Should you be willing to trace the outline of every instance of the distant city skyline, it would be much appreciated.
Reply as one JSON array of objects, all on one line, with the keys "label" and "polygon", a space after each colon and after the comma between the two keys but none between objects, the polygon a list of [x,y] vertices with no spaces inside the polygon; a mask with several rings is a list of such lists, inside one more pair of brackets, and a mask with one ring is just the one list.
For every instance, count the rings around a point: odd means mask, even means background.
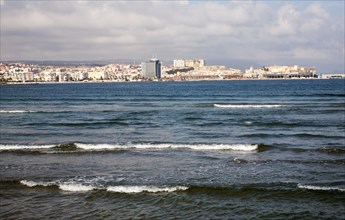
[{"label": "distant city skyline", "polygon": [[132,59],[138,62],[149,59],[154,52],[160,60],[189,59],[205,59],[208,64],[221,65],[242,69],[267,65],[290,65],[313,66],[321,73],[345,73],[344,18],[345,1],[154,1],[46,1],[30,0],[20,1],[0,0],[1,10],[0,61],[19,60],[56,60],[77,61],[123,59]]}]

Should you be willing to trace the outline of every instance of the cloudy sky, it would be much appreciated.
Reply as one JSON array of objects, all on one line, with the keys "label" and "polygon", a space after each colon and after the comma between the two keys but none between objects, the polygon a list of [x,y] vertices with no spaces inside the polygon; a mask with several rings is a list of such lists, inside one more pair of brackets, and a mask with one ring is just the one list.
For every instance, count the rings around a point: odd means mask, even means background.
[{"label": "cloudy sky", "polygon": [[154,52],[158,58],[165,60],[195,58],[204,58],[208,64],[221,64],[237,68],[267,65],[291,65],[314,66],[321,72],[344,72],[344,1],[233,1],[121,1],[47,0],[1,0],[1,60],[94,60],[127,58],[140,61],[151,58]]}]

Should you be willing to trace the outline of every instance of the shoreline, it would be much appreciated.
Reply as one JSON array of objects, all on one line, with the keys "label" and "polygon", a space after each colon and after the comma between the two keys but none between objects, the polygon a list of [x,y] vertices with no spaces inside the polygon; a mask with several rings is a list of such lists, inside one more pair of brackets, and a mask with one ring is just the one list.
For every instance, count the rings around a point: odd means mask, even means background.
[{"label": "shoreline", "polygon": [[0,85],[24,85],[53,84],[83,84],[104,83],[138,83],[157,82],[198,82],[225,81],[276,81],[297,80],[328,80],[341,79],[345,79],[345,78],[288,78],[284,79],[282,78],[278,79],[278,78],[274,79],[274,78],[270,79],[268,78],[262,79],[244,78],[242,79],[227,79],[207,80],[155,80],[135,81],[113,81],[109,80],[97,81],[73,81],[53,82],[10,82],[0,83]]}]

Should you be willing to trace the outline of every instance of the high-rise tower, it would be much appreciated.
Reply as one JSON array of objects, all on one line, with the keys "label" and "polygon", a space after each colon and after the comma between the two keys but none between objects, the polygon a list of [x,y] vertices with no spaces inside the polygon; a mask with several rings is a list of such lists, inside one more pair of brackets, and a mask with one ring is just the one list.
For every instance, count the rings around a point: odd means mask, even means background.
[{"label": "high-rise tower", "polygon": [[153,58],[146,62],[143,62],[141,65],[143,76],[147,78],[155,78],[160,79],[161,77],[161,63],[158,59],[154,58]]}]

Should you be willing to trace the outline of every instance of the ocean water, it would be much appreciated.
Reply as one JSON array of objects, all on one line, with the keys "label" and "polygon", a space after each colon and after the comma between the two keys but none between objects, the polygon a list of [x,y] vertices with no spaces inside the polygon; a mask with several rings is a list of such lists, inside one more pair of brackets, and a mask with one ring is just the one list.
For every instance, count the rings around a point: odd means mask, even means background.
[{"label": "ocean water", "polygon": [[195,82],[92,83],[69,84],[1,85],[0,90],[0,219],[237,219],[345,219],[345,80],[335,80],[229,81]]}]

